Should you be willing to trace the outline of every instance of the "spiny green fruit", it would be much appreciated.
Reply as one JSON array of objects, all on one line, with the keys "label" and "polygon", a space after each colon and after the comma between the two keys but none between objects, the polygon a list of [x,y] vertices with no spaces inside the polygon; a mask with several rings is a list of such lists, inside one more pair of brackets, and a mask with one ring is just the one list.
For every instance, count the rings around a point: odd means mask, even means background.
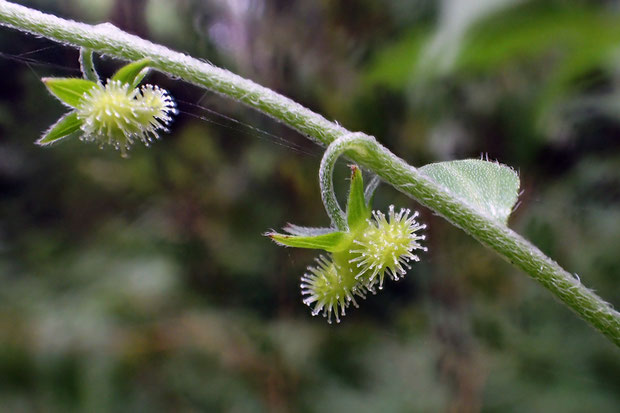
[{"label": "spiny green fruit", "polygon": [[46,147],[81,131],[80,140],[94,142],[101,147],[108,145],[118,149],[125,156],[127,151],[136,140],[140,140],[147,146],[154,140],[159,138],[160,130],[166,131],[176,111],[175,103],[167,91],[148,84],[138,88],[139,84],[149,71],[150,59],[143,59],[123,66],[104,84],[94,80],[78,78],[42,78],[48,90],[65,105],[72,109],[47,130],[36,143]]},{"label": "spiny green fruit", "polygon": [[85,93],[76,109],[78,119],[82,121],[81,130],[83,131],[82,140],[96,142],[101,146],[109,145],[123,152],[129,149],[136,139],[141,141],[146,145],[159,137],[159,130],[165,130],[172,119],[171,115],[175,113],[175,104],[166,91],[156,86],[144,85],[140,89],[134,88],[129,84],[114,80],[109,80],[106,85],[97,85]]},{"label": "spiny green fruit", "polygon": [[333,314],[336,321],[340,323],[340,317],[346,314],[345,310],[351,304],[358,308],[356,297],[364,299],[369,291],[374,294],[376,290],[367,287],[356,280],[351,267],[347,261],[335,260],[330,256],[326,257],[321,255],[317,260],[318,266],[308,266],[308,271],[301,277],[301,292],[304,304],[312,307],[312,315],[322,314],[331,324]]},{"label": "spiny green fruit", "polygon": [[349,196],[346,213],[347,229],[339,231],[333,228],[307,228],[289,224],[284,230],[289,234],[282,234],[271,232],[266,234],[279,245],[293,247],[325,250],[328,254],[317,259],[318,266],[310,266],[301,279],[301,291],[304,303],[312,308],[312,315],[322,314],[331,323],[333,317],[338,322],[351,304],[358,308],[357,298],[364,299],[369,292],[375,294],[377,288],[382,289],[386,273],[394,280],[402,278],[410,267],[409,263],[420,259],[414,252],[418,250],[427,251],[420,243],[426,237],[418,233],[427,226],[417,222],[418,212],[412,213],[408,208],[398,211],[391,205],[387,216],[379,211],[371,211],[364,188],[361,171],[357,167],[353,167]]},{"label": "spiny green fruit", "polygon": [[422,247],[419,241],[424,240],[425,235],[419,235],[417,231],[425,229],[426,225],[416,222],[418,211],[409,217],[411,211],[407,209],[402,209],[396,214],[393,204],[389,206],[388,219],[381,211],[372,211],[373,219],[367,220],[368,226],[352,241],[357,246],[349,251],[356,257],[349,261],[355,264],[360,270],[356,277],[368,285],[374,285],[377,281],[381,290],[386,272],[395,281],[406,274],[405,268],[410,269],[409,261],[419,261],[419,257],[412,252],[419,249],[425,251],[427,247]]}]

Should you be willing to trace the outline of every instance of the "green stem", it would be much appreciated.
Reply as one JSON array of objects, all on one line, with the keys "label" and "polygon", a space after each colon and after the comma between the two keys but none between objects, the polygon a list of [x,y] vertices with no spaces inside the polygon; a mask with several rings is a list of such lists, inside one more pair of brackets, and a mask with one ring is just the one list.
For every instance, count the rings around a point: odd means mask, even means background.
[{"label": "green stem", "polygon": [[337,200],[333,185],[333,173],[336,161],[346,150],[350,149],[361,139],[368,139],[368,136],[362,133],[351,133],[338,138],[331,143],[325,151],[321,161],[319,172],[319,180],[321,191],[321,196],[327,212],[331,219],[333,225],[340,231],[348,231],[348,227],[346,217]]},{"label": "green stem", "polygon": [[[62,19],[2,0],[0,0],[0,23],[61,42],[94,50],[101,53],[129,60],[136,60],[147,57],[152,60],[154,68],[234,99],[265,113],[297,130],[318,143],[328,145],[338,137],[350,134],[346,129],[330,121],[295,102],[269,89],[227,71],[124,32],[109,24],[92,26]],[[352,160],[374,172],[386,182],[433,210],[527,273],[620,347],[620,314],[532,244],[504,225],[490,220],[463,201],[379,144],[374,138],[368,136],[360,140],[348,154]]]},{"label": "green stem", "polygon": [[[366,141],[375,139],[361,132],[347,134],[338,138],[329,144],[325,151],[321,161],[319,172],[319,179],[321,191],[321,195],[324,205],[333,225],[340,231],[348,231],[348,226],[346,217],[337,200],[334,189],[333,182],[333,173],[336,162],[340,156],[346,152],[355,148]],[[364,198],[368,204],[380,182],[380,178],[375,174],[365,189]]]},{"label": "green stem", "polygon": [[99,83],[99,77],[96,70],[94,66],[93,58],[93,54],[92,50],[81,47],[80,50],[79,61],[81,70],[84,78],[94,82]]}]

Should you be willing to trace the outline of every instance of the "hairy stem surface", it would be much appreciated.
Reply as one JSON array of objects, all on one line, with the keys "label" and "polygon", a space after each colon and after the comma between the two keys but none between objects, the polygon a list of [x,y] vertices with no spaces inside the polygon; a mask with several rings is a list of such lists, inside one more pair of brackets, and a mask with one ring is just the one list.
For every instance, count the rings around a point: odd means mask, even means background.
[{"label": "hairy stem surface", "polygon": [[[58,41],[124,59],[135,60],[147,57],[153,61],[151,67],[236,100],[256,109],[293,128],[319,144],[328,145],[337,138],[352,133],[339,125],[330,121],[295,102],[271,90],[218,67],[126,33],[109,24],[89,25],[66,20],[5,1],[0,0],[0,23],[9,26]],[[383,180],[436,212],[527,273],[617,345],[620,346],[620,314],[532,244],[507,227],[488,218],[449,191],[397,157],[371,137],[366,135],[367,139],[362,139],[346,152],[349,158],[377,174]]]},{"label": "hairy stem surface", "polygon": [[99,78],[94,66],[93,58],[93,54],[92,50],[84,48],[80,48],[80,52],[79,59],[80,67],[84,78],[91,81],[95,82],[99,82]]}]

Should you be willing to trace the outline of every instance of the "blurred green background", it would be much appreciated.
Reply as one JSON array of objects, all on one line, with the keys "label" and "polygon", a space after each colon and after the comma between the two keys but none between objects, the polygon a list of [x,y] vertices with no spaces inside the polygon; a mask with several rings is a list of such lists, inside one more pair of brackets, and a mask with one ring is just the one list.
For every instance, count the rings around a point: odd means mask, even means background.
[{"label": "blurred green background", "polygon": [[[406,277],[350,311],[340,325],[329,325],[301,303],[298,281],[315,252],[279,248],[260,234],[289,222],[311,226],[327,226],[316,179],[322,150],[288,128],[238,104],[162,74],[152,73],[147,80],[170,90],[181,110],[170,132],[148,149],[136,145],[129,158],[74,140],[43,150],[32,143],[66,110],[48,94],[39,79],[44,76],[79,76],[76,50],[1,27],[0,31],[0,412],[142,411],[221,412],[617,412],[620,404],[620,354],[615,347],[525,275],[434,214],[383,184],[374,205],[385,210],[389,204],[419,209],[426,223],[429,251]],[[618,308],[620,302],[620,5],[619,1],[409,0],[35,0],[18,2],[68,18],[93,23],[110,21],[123,29],[222,66],[284,94],[353,130],[367,131],[413,165],[487,155],[519,170],[522,183],[521,203],[509,224]],[[95,64],[108,77],[122,62],[98,55]],[[346,190],[346,163],[342,162],[336,178],[343,198]]]}]

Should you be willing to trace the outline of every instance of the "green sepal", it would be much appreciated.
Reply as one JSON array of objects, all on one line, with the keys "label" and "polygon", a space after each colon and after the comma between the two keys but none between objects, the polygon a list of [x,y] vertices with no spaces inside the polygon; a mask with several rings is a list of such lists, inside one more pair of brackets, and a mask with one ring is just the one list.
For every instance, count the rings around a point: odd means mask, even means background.
[{"label": "green sepal", "polygon": [[79,130],[83,122],[77,117],[77,112],[70,112],[62,117],[47,131],[44,134],[40,139],[36,141],[36,144],[42,146],[46,146],[54,143],[66,137]]},{"label": "green sepal", "polygon": [[350,243],[350,241],[347,233],[335,231],[329,233],[313,236],[300,236],[276,233],[274,232],[264,234],[269,237],[279,245],[291,247],[313,249],[321,249],[330,252],[337,252],[342,251],[348,247]]},{"label": "green sepal", "polygon": [[78,78],[42,78],[43,82],[51,93],[62,102],[73,108],[77,108],[84,94],[91,90],[92,88],[97,86],[97,83],[89,80]]},{"label": "green sepal", "polygon": [[352,165],[351,167],[352,171],[350,188],[346,211],[347,219],[347,223],[350,231],[354,231],[362,225],[364,225],[365,221],[370,217],[371,212],[365,199],[364,186],[362,172],[358,166]]},{"label": "green sepal", "polygon": [[149,58],[145,58],[126,65],[119,69],[113,76],[111,80],[119,81],[123,83],[129,83],[134,89],[141,82],[148,73],[150,69],[149,66],[152,62]]}]

